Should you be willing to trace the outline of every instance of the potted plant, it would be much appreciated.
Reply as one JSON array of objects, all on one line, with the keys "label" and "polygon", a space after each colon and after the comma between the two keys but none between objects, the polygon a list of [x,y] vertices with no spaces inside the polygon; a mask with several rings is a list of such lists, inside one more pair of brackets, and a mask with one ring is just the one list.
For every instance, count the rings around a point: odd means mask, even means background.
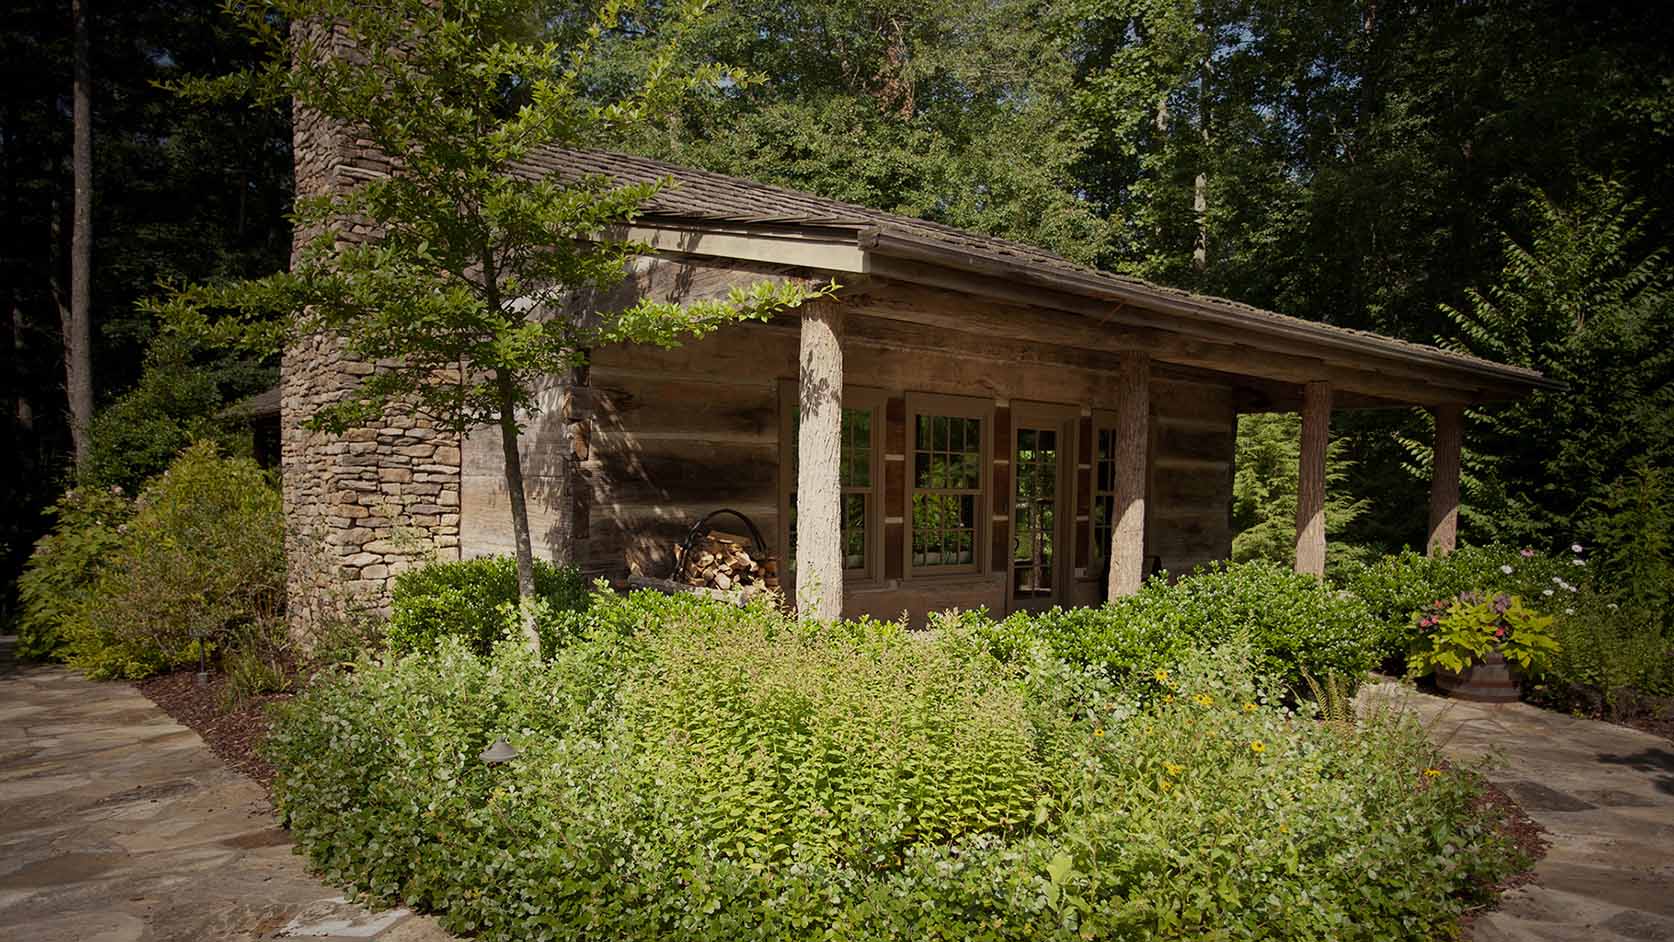
[{"label": "potted plant", "polygon": [[1489,598],[1484,593],[1466,592],[1451,600],[1438,600],[1413,616],[1417,637],[1408,660],[1409,674],[1416,677],[1434,671],[1439,688],[1450,697],[1488,702],[1514,702],[1521,698],[1521,678],[1537,676],[1560,646],[1550,631],[1554,620],[1528,607],[1520,597],[1501,593]]}]

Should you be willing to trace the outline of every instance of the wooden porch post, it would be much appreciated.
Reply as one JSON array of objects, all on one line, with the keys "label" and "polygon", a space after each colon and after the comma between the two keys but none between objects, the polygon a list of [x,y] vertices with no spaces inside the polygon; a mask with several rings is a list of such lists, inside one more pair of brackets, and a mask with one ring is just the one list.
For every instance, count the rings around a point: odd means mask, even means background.
[{"label": "wooden porch post", "polygon": [[1427,551],[1430,556],[1443,556],[1456,549],[1460,496],[1460,462],[1463,406],[1456,404],[1449,404],[1434,408],[1435,432]]},{"label": "wooden porch post", "polygon": [[1144,545],[1146,522],[1146,473],[1148,461],[1150,399],[1150,366],[1148,356],[1142,353],[1127,353],[1122,356],[1118,380],[1116,473],[1111,544],[1109,555],[1108,591],[1110,599],[1139,592],[1144,578]]},{"label": "wooden porch post", "polygon": [[800,338],[798,466],[796,505],[795,580],[797,609],[804,616],[828,621],[841,617],[843,598],[843,571],[840,508],[841,492],[839,468],[843,371],[841,342],[844,326],[843,308],[837,301],[818,299],[802,305]]},{"label": "wooden porch post", "polygon": [[1323,578],[1325,570],[1326,543],[1324,515],[1326,460],[1331,412],[1332,390],[1329,382],[1315,381],[1305,385],[1302,413],[1301,448],[1297,497],[1295,571]]}]

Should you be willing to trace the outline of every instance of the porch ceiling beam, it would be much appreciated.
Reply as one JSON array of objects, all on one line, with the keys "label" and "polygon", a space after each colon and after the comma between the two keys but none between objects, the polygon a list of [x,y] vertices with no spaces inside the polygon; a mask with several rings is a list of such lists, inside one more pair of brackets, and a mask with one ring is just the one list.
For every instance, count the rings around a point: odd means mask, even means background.
[{"label": "porch ceiling beam", "polygon": [[948,311],[946,300],[931,290],[876,281],[850,296],[854,310],[874,317],[917,324],[989,338],[1028,341],[1111,354],[1141,352],[1161,362],[1296,384],[1325,378],[1346,391],[1412,404],[1432,405],[1492,398],[1488,391],[1476,385],[1451,385],[1419,371],[1405,370],[1399,375],[1346,367],[1315,357],[1287,354],[1128,322],[1132,311],[1108,312],[1106,326],[1078,322],[1026,307],[1013,307],[998,311]]}]

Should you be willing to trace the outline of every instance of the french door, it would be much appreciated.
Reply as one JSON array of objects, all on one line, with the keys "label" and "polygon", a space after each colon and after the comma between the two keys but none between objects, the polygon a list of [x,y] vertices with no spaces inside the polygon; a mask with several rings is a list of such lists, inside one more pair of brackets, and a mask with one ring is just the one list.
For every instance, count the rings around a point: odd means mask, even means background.
[{"label": "french door", "polygon": [[1074,444],[1072,440],[1077,412],[1069,407],[1014,404],[1010,449],[1013,489],[1007,598],[1011,609],[1037,610],[1065,603],[1073,565],[1074,505],[1070,485],[1074,478]]}]

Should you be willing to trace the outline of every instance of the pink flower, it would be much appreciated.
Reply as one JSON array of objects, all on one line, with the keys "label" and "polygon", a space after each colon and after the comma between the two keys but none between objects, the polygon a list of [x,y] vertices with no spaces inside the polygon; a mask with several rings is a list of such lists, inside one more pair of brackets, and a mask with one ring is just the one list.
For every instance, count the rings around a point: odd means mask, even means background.
[{"label": "pink flower", "polygon": [[1505,630],[1502,626],[1502,628],[1496,628],[1495,633],[1495,637],[1499,639],[1503,639],[1505,635]]},{"label": "pink flower", "polygon": [[1535,550],[1528,548],[1521,549],[1521,555],[1525,558],[1533,558],[1535,555]]}]

